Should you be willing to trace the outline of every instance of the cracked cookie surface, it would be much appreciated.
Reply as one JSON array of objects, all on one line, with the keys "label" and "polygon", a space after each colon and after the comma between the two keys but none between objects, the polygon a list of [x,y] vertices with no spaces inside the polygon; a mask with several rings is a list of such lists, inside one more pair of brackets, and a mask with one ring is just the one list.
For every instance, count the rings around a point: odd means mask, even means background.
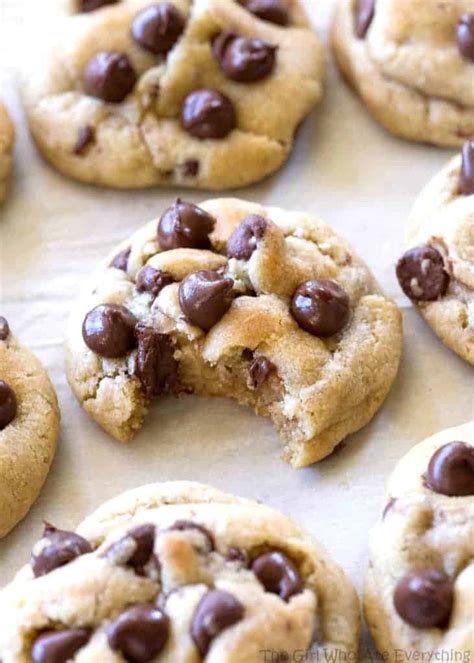
[{"label": "cracked cookie surface", "polygon": [[474,364],[474,141],[467,141],[464,146],[461,154],[452,159],[424,188],[415,203],[409,219],[406,239],[407,251],[398,261],[397,274],[401,287],[423,317],[445,344],[470,364]]},{"label": "cracked cookie surface", "polygon": [[358,600],[350,581],[320,546],[283,514],[257,502],[228,495],[208,486],[189,482],[171,482],[146,486],[124,494],[103,505],[80,525],[75,535],[47,525],[42,539],[33,548],[31,561],[0,594],[0,655],[5,663],[25,663],[32,660],[46,663],[54,653],[60,660],[93,661],[104,663],[124,661],[197,663],[204,659],[210,663],[255,662],[262,660],[262,650],[271,650],[292,656],[296,651],[309,649],[322,655],[339,652],[357,656],[359,625]]},{"label": "cracked cookie surface", "polygon": [[361,428],[371,419],[387,395],[398,369],[401,346],[401,317],[398,308],[380,290],[371,273],[346,242],[321,220],[302,212],[291,212],[234,199],[217,199],[195,206],[180,200],[109,254],[71,314],[67,337],[67,373],[71,387],[88,414],[118,440],[129,441],[141,426],[150,401],[161,394],[191,393],[230,397],[253,407],[257,413],[269,416],[286,444],[284,458],[297,468],[324,458],[346,435]]},{"label": "cracked cookie surface", "polygon": [[7,110],[4,105],[0,101],[0,204],[5,199],[7,191],[7,187],[12,165],[12,154],[15,136],[14,127]]},{"label": "cracked cookie surface", "polygon": [[426,656],[455,655],[460,661],[473,654],[474,630],[473,624],[474,568],[473,551],[474,529],[474,421],[464,425],[442,431],[413,447],[396,466],[387,486],[387,501],[383,517],[372,531],[370,543],[370,563],[366,580],[365,611],[368,624],[378,649],[387,653],[389,661],[413,661],[413,652],[426,652]]},{"label": "cracked cookie surface", "polygon": [[297,128],[321,97],[324,65],[322,47],[310,29],[297,0],[250,0],[244,5],[232,0],[205,0],[152,3],[148,0],[123,0],[88,12],[69,15],[56,28],[60,36],[52,51],[37,56],[34,70],[25,81],[24,96],[31,132],[41,152],[61,172],[73,178],[105,186],[132,188],[160,185],[219,189],[242,186],[263,178],[278,169],[290,153]]},{"label": "cracked cookie surface", "polygon": [[409,140],[432,143],[443,146],[460,146],[466,139],[474,137],[474,0],[454,0],[450,2],[438,2],[434,0],[339,0],[332,31],[332,46],[340,70],[363,100],[374,117],[391,132]]},{"label": "cracked cookie surface", "polygon": [[8,533],[26,514],[35,500],[47,476],[55,451],[59,427],[59,413],[55,391],[44,369],[32,352],[20,344],[12,334],[6,319],[0,316],[0,538]]}]

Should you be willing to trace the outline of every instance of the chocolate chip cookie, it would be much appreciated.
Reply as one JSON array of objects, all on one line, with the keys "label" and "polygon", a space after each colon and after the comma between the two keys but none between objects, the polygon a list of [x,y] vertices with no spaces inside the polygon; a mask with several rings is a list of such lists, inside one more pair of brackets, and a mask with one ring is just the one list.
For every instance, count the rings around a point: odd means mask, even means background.
[{"label": "chocolate chip cookie", "polygon": [[270,416],[286,445],[284,456],[295,468],[307,465],[328,455],[343,438],[365,425],[380,407],[397,373],[401,343],[400,310],[381,291],[370,272],[344,240],[319,219],[301,212],[289,212],[235,199],[216,199],[197,206],[179,199],[160,215],[122,244],[105,260],[70,318],[67,346],[67,369],[70,385],[87,413],[117,440],[129,441],[141,426],[150,401],[162,394],[190,393],[230,397],[253,407],[257,413]]},{"label": "chocolate chip cookie", "polygon": [[13,124],[4,105],[0,101],[0,203],[5,199],[6,195],[8,181],[12,165],[12,156],[15,134]]},{"label": "chocolate chip cookie", "polygon": [[431,143],[442,146],[460,146],[466,139],[474,137],[474,2],[470,0],[439,2],[432,0],[339,0],[332,31],[332,45],[336,60],[342,73],[360,96],[374,117],[391,132],[409,140]]},{"label": "chocolate chip cookie", "polygon": [[7,320],[0,316],[0,538],[6,535],[26,514],[36,499],[48,473],[54,455],[59,427],[59,413],[55,391],[44,369],[33,353],[19,343],[12,334]]},{"label": "chocolate chip cookie", "polygon": [[443,170],[430,181],[420,194],[410,216],[407,235],[408,249],[398,262],[396,270],[400,286],[441,340],[470,364],[474,364],[474,141],[468,141],[463,145],[462,153],[449,162]]},{"label": "chocolate chip cookie", "polygon": [[34,71],[26,80],[25,99],[31,131],[41,152],[59,170],[70,177],[100,185],[123,188],[137,188],[158,185],[220,189],[243,186],[263,178],[278,169],[290,153],[297,127],[322,96],[323,51],[296,0],[208,0],[194,3],[187,0],[153,3],[148,0],[126,0],[111,2],[81,0],[70,7],[76,12],[64,19],[59,42],[45,57],[37,56]]},{"label": "chocolate chip cookie", "polygon": [[366,618],[378,649],[388,654],[383,659],[403,663],[413,659],[413,652],[425,652],[435,658],[450,653],[452,660],[466,660],[473,654],[474,632],[473,612],[474,578],[473,544],[474,538],[474,421],[461,426],[442,431],[413,447],[398,464],[388,483],[386,504],[383,516],[372,532],[370,546],[370,564],[366,580],[365,605]]},{"label": "chocolate chip cookie", "polygon": [[171,482],[140,487],[106,503],[82,523],[76,533],[60,530],[47,523],[42,537],[33,547],[30,563],[0,594],[0,657],[9,663],[77,660],[94,662],[125,661],[144,663],[153,661],[226,663],[263,660],[264,649],[281,655],[280,661],[289,660],[295,652],[311,648],[315,655],[357,655],[359,624],[358,600],[351,584],[342,571],[319,545],[284,515],[256,502],[237,498],[204,485],[188,482]]}]

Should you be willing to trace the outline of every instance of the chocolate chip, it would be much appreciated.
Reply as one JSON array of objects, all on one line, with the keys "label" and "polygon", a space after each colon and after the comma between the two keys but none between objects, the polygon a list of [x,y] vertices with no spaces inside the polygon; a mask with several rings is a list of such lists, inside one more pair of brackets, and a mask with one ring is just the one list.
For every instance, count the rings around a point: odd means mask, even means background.
[{"label": "chocolate chip", "polygon": [[223,316],[229,309],[234,298],[233,287],[234,281],[230,278],[225,278],[210,270],[203,270],[189,274],[181,283],[179,287],[179,301],[184,314],[191,323],[206,331],[210,330]]},{"label": "chocolate chip", "polygon": [[91,636],[91,630],[86,628],[71,628],[57,631],[50,630],[43,633],[33,642],[31,653],[31,658],[34,663],[66,663],[73,659],[78,650],[87,644]]},{"label": "chocolate chip", "polygon": [[115,651],[120,652],[128,663],[146,663],[153,660],[163,649],[169,636],[169,618],[157,607],[147,604],[133,606],[121,614],[107,629],[107,637],[110,647]]},{"label": "chocolate chip", "polygon": [[91,350],[100,356],[110,358],[116,358],[126,355],[135,345],[135,336],[134,329],[137,321],[134,315],[123,305],[109,304],[100,304],[87,313],[82,326],[82,333],[84,341]]},{"label": "chocolate chip", "polygon": [[140,11],[135,17],[133,21],[131,30],[133,38],[141,47],[150,52],[157,55],[163,55],[170,51],[184,30],[185,24],[185,18],[181,12],[172,4],[164,1],[163,3],[151,5]]},{"label": "chocolate chip", "polygon": [[456,35],[459,52],[465,58],[474,61],[474,13],[468,13],[463,15],[462,15],[458,22],[456,29]]},{"label": "chocolate chip", "polygon": [[234,258],[248,260],[258,246],[258,242],[263,238],[268,224],[264,218],[258,215],[253,214],[244,218],[242,222],[238,225],[229,238],[227,242],[227,255]]},{"label": "chocolate chip", "polygon": [[264,587],[266,591],[277,594],[286,602],[294,595],[300,593],[303,589],[303,585],[302,580],[292,561],[284,554],[279,551],[274,551],[260,555],[252,562],[251,569]]},{"label": "chocolate chip", "polygon": [[437,450],[430,459],[425,480],[426,486],[434,492],[450,496],[463,496],[474,495],[474,447],[466,443],[456,441],[444,445]]},{"label": "chocolate chip", "polygon": [[408,573],[397,583],[394,594],[394,602],[395,608],[400,617],[407,623],[418,628],[444,627],[450,616],[453,600],[453,591],[451,579],[444,573],[432,568],[422,568]]},{"label": "chocolate chip", "polygon": [[82,156],[85,153],[87,148],[90,144],[94,142],[95,136],[95,128],[89,125],[87,125],[80,128],[78,134],[77,140],[73,150],[74,155]]},{"label": "chocolate chip", "polygon": [[201,525],[192,521],[183,520],[179,520],[169,527],[168,530],[184,531],[189,530],[196,530],[200,532],[205,536],[208,541],[209,545],[209,551],[214,550],[215,544],[214,537],[208,529]]},{"label": "chocolate chip", "polygon": [[3,341],[7,339],[10,333],[10,330],[8,322],[3,316],[0,316],[0,341]]},{"label": "chocolate chip", "polygon": [[160,219],[158,227],[158,239],[161,249],[166,250],[178,248],[187,248],[208,249],[211,247],[209,236],[213,229],[215,224],[215,220],[212,216],[196,205],[183,201],[178,198],[171,207],[164,212]]},{"label": "chocolate chip", "polygon": [[194,642],[201,656],[206,655],[213,640],[217,637],[225,630],[242,620],[244,615],[244,609],[242,605],[233,595],[226,591],[220,590],[210,590],[203,596],[198,605],[194,614],[191,625],[191,634]]},{"label": "chocolate chip", "polygon": [[358,38],[363,39],[366,35],[374,16],[375,10],[375,0],[356,0],[355,17],[355,31]]},{"label": "chocolate chip", "polygon": [[258,389],[265,381],[270,373],[276,370],[276,366],[269,360],[264,356],[261,355],[255,358],[252,362],[249,367],[249,373],[254,389]]},{"label": "chocolate chip", "polygon": [[229,134],[236,126],[236,116],[232,103],[227,97],[216,90],[212,89],[199,89],[188,94],[184,100],[181,113],[181,122],[182,126],[188,133],[197,138],[202,139],[216,139],[223,138]]},{"label": "chocolate chip", "polygon": [[155,537],[155,529],[154,525],[148,524],[139,525],[131,529],[120,539],[112,544],[104,551],[103,556],[116,562],[133,568],[140,572],[149,563],[153,556]]},{"label": "chocolate chip", "polygon": [[135,330],[138,346],[134,370],[134,374],[140,381],[145,394],[149,398],[163,394],[176,394],[178,390],[178,363],[174,357],[175,347],[171,339],[168,335],[155,332],[152,328],[143,323],[138,323]]},{"label": "chocolate chip", "polygon": [[410,299],[417,301],[434,301],[446,293],[449,283],[449,276],[445,270],[443,257],[437,250],[429,246],[421,246],[409,250],[401,257],[397,264],[396,273],[401,288]]},{"label": "chocolate chip", "polygon": [[291,304],[291,313],[301,327],[306,331],[314,335],[324,337],[330,336],[342,330],[349,318],[349,298],[344,289],[332,280],[322,279],[306,281],[297,288],[293,296]]},{"label": "chocolate chip", "polygon": [[465,195],[470,195],[474,194],[474,140],[472,140],[464,143],[462,151],[462,162],[459,180],[459,184],[460,192]]},{"label": "chocolate chip", "polygon": [[246,552],[239,548],[235,547],[230,547],[227,552],[226,560],[232,562],[239,562],[247,566],[248,562],[248,556]]},{"label": "chocolate chip", "polygon": [[119,0],[80,0],[80,11],[84,12],[90,12],[107,5],[116,4]]},{"label": "chocolate chip", "polygon": [[194,159],[190,159],[183,162],[182,170],[183,176],[188,177],[196,177],[199,172],[200,164],[198,160]]},{"label": "chocolate chip", "polygon": [[110,266],[123,271],[127,271],[128,264],[128,260],[131,252],[131,248],[127,248],[115,256],[112,261]]},{"label": "chocolate chip", "polygon": [[17,412],[17,401],[15,393],[8,383],[0,379],[0,431],[4,429],[15,419]]},{"label": "chocolate chip", "polygon": [[35,577],[44,576],[57,568],[62,567],[81,555],[91,553],[93,549],[88,541],[74,532],[60,530],[46,523],[42,539],[34,546],[30,562]]},{"label": "chocolate chip", "polygon": [[382,513],[382,519],[384,519],[391,510],[396,502],[396,498],[390,497],[385,506]]},{"label": "chocolate chip", "polygon": [[267,77],[274,70],[276,49],[277,48],[258,38],[241,37],[230,31],[222,31],[215,39],[212,47],[213,53],[223,72],[229,79],[241,82],[253,82]]},{"label": "chocolate chip", "polygon": [[136,287],[139,292],[148,292],[155,298],[164,287],[174,282],[173,276],[168,272],[154,269],[151,265],[144,265],[139,271],[136,278]]},{"label": "chocolate chip", "polygon": [[289,24],[289,8],[286,0],[247,0],[243,2],[246,9],[261,19],[278,25],[285,26]]},{"label": "chocolate chip", "polygon": [[83,76],[83,80],[84,90],[87,95],[101,99],[107,102],[116,103],[122,102],[133,89],[135,85],[137,78],[136,74],[130,62],[125,54],[113,51],[109,52],[104,52],[98,53],[89,60],[84,69]]}]

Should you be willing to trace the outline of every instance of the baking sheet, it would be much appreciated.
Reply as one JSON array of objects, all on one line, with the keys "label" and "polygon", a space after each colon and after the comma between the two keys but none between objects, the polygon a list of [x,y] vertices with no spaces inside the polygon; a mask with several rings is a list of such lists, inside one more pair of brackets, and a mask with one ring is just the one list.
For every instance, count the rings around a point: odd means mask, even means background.
[{"label": "baking sheet", "polygon": [[[118,192],[81,185],[63,178],[42,161],[30,141],[15,84],[15,74],[20,58],[35,57],[26,47],[28,28],[42,29],[36,0],[0,0],[0,92],[13,114],[18,132],[13,185],[7,204],[0,211],[0,311],[9,321],[16,334],[37,353],[47,368],[58,392],[62,416],[61,437],[57,456],[42,495],[28,516],[0,545],[0,586],[7,582],[20,564],[28,559],[32,543],[40,536],[43,518],[65,528],[73,527],[91,510],[119,492],[154,480],[189,479],[205,482],[239,495],[257,498],[281,510],[314,534],[348,573],[360,591],[367,560],[367,534],[382,509],[383,485],[395,462],[416,442],[444,427],[457,425],[473,417],[472,369],[440,343],[399,291],[393,268],[400,253],[406,218],[418,190],[452,156],[450,151],[405,143],[389,135],[378,127],[339,78],[329,60],[326,100],[302,126],[291,160],[278,174],[264,182],[234,193],[240,197],[292,209],[304,209],[318,214],[347,238],[368,263],[385,289],[403,307],[405,344],[400,374],[382,410],[366,428],[349,438],[345,447],[316,466],[294,471],[279,459],[281,444],[269,421],[228,400],[191,397],[164,399],[154,405],[143,430],[129,447],[113,441],[86,417],[69,390],[64,373],[62,342],[66,318],[81,286],[97,263],[111,248],[169,205],[178,194],[196,203],[216,193],[159,189],[137,192]],[[315,27],[325,39],[334,1],[305,2]],[[372,660],[373,651],[364,635],[361,660]]]}]

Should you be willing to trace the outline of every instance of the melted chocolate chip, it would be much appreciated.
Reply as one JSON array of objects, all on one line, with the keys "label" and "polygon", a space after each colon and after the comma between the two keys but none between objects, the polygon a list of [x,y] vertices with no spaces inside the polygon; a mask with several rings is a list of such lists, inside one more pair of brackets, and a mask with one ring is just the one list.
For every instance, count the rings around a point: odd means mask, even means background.
[{"label": "melted chocolate chip", "polygon": [[184,30],[185,22],[185,18],[181,12],[172,4],[164,1],[163,3],[151,5],[145,8],[138,13],[133,20],[131,32],[134,39],[141,47],[150,52],[157,55],[163,55],[170,51]]},{"label": "melted chocolate chip", "polygon": [[83,13],[94,11],[104,6],[109,5],[116,4],[119,0],[80,0],[80,11],[85,12]]},{"label": "melted chocolate chip", "polygon": [[355,31],[358,38],[363,39],[366,35],[374,16],[375,10],[375,0],[356,0],[355,19]]},{"label": "melted chocolate chip", "polygon": [[261,19],[278,25],[285,26],[289,24],[289,9],[287,0],[244,0],[244,5],[246,9]]},{"label": "melted chocolate chip", "polygon": [[270,373],[276,370],[276,366],[269,360],[264,356],[257,356],[252,362],[249,367],[249,373],[254,389],[258,389],[266,380]]},{"label": "melted chocolate chip", "polygon": [[248,83],[263,79],[269,75],[274,70],[276,49],[277,48],[258,38],[241,37],[230,31],[224,31],[215,38],[212,50],[215,57],[225,75],[232,80]]},{"label": "melted chocolate chip", "polygon": [[425,479],[426,486],[434,492],[450,496],[463,496],[474,495],[474,447],[466,443],[456,441],[444,445],[437,450],[430,459]]},{"label": "melted chocolate chip", "polygon": [[120,652],[128,663],[147,663],[155,659],[163,649],[169,636],[169,618],[157,607],[147,604],[133,606],[121,614],[107,629],[107,637],[110,647],[115,651]]},{"label": "melted chocolate chip", "polygon": [[465,58],[471,61],[474,61],[474,13],[466,13],[459,20],[456,29],[456,36],[458,48],[461,55]]},{"label": "melted chocolate chip", "polygon": [[15,393],[8,383],[0,379],[0,432],[4,429],[15,419],[17,412],[17,401]]},{"label": "melted chocolate chip", "polygon": [[42,539],[34,546],[30,562],[35,577],[43,576],[58,568],[67,564],[79,556],[93,552],[92,547],[88,541],[74,532],[59,530],[46,523]]},{"label": "melted chocolate chip", "polygon": [[267,228],[267,222],[263,217],[253,214],[244,218],[242,222],[238,225],[229,238],[227,242],[227,256],[248,261],[257,247],[259,242],[263,237]]},{"label": "melted chocolate chip", "polygon": [[286,602],[294,595],[300,593],[303,589],[303,582],[292,561],[280,551],[273,551],[261,555],[252,562],[251,569],[264,587],[266,591],[277,594]]},{"label": "melted chocolate chip", "polygon": [[91,636],[91,630],[86,628],[71,628],[57,631],[47,631],[41,634],[33,643],[31,651],[31,658],[34,663],[66,663],[73,659],[78,650],[87,644]]},{"label": "melted chocolate chip", "polygon": [[8,322],[3,316],[0,316],[0,341],[3,341],[7,339],[10,333],[10,330]]},{"label": "melted chocolate chip", "polygon": [[444,627],[448,620],[452,609],[453,595],[452,581],[445,573],[432,568],[424,568],[410,572],[398,581],[394,594],[394,602],[395,608],[400,617],[407,623],[418,628]]},{"label": "melted chocolate chip", "polygon": [[323,337],[328,337],[342,330],[348,321],[350,311],[348,294],[335,281],[323,279],[306,281],[297,288],[293,296],[291,304],[291,313],[301,327],[310,334]]},{"label": "melted chocolate chip", "polygon": [[234,281],[230,278],[225,278],[210,270],[203,270],[189,274],[181,283],[179,287],[179,301],[184,314],[191,323],[206,331],[210,330],[223,316],[229,309],[234,298],[233,287]]},{"label": "melted chocolate chip", "polygon": [[127,248],[115,256],[111,263],[111,267],[124,271],[127,271],[128,264],[128,260],[131,252],[131,248]]},{"label": "melted chocolate chip", "polygon": [[193,177],[197,176],[199,172],[200,164],[198,160],[194,159],[188,159],[183,163],[182,168],[182,172],[183,176],[188,177]]},{"label": "melted chocolate chip", "polygon": [[188,94],[184,100],[181,113],[181,125],[190,134],[199,139],[218,139],[226,137],[236,126],[236,115],[231,101],[224,95],[213,89],[199,89]]},{"label": "melted chocolate chip", "polygon": [[396,273],[401,288],[408,297],[415,301],[434,301],[446,293],[449,283],[449,276],[445,270],[443,257],[437,250],[429,246],[421,246],[409,250],[401,257],[397,264]]},{"label": "melted chocolate chip", "polygon": [[152,328],[142,323],[138,323],[135,330],[138,346],[135,363],[134,374],[139,380],[147,398],[164,394],[176,394],[178,390],[178,363],[174,357],[175,348],[171,339],[168,335],[155,332]]},{"label": "melted chocolate chip", "polygon": [[191,634],[194,642],[201,656],[206,655],[213,640],[221,633],[225,630],[243,619],[244,613],[244,609],[242,605],[233,595],[226,591],[218,590],[210,590],[202,598],[197,607],[192,620],[191,629]]},{"label": "melted chocolate chip", "polygon": [[126,355],[136,344],[134,331],[137,321],[135,317],[125,306],[113,304],[103,304],[97,306],[87,313],[83,323],[82,332],[84,341],[91,350],[100,356],[110,358],[116,358]]},{"label": "melted chocolate chip", "polygon": [[155,537],[155,527],[149,523],[143,525],[139,525],[131,529],[120,539],[112,544],[104,551],[103,556],[142,572],[143,568],[150,562],[153,556]]},{"label": "melted chocolate chip", "polygon": [[74,147],[73,152],[75,155],[82,156],[86,151],[88,146],[94,142],[95,136],[95,128],[89,125],[87,125],[80,128],[78,133],[77,140]]},{"label": "melted chocolate chip", "polygon": [[155,298],[164,287],[174,282],[174,280],[171,274],[165,271],[157,270],[149,265],[144,265],[139,271],[136,278],[136,287],[139,292],[148,292]]},{"label": "melted chocolate chip", "polygon": [[460,192],[464,195],[470,195],[474,194],[474,140],[472,140],[464,143],[462,151],[462,161],[459,179],[459,186]]},{"label": "melted chocolate chip", "polygon": [[90,96],[98,98],[111,103],[121,103],[133,89],[135,85],[137,78],[136,74],[130,62],[125,54],[117,52],[104,52],[98,53],[89,60],[84,69],[83,76],[83,84],[85,93]]},{"label": "melted chocolate chip", "polygon": [[209,214],[199,207],[190,203],[185,202],[178,198],[171,207],[164,212],[160,219],[158,227],[158,239],[161,249],[166,250],[178,248],[187,248],[208,249],[211,247],[209,236],[213,229],[215,224],[215,219]]},{"label": "melted chocolate chip", "polygon": [[208,541],[209,545],[209,551],[215,550],[215,544],[214,537],[208,529],[201,525],[192,521],[183,520],[179,520],[169,527],[168,530],[173,531],[173,530],[180,531],[192,530],[196,530],[200,532],[205,536]]}]

